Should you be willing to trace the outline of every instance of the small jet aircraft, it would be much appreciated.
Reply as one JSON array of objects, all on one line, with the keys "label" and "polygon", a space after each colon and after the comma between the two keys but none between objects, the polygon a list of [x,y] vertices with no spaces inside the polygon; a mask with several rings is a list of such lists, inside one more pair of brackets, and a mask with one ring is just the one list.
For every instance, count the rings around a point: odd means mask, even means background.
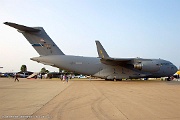
[{"label": "small jet aircraft", "polygon": [[41,56],[32,58],[30,59],[46,65],[49,65],[70,71],[83,74],[94,76],[106,79],[126,79],[131,78],[129,79],[138,78],[150,78],[169,77],[173,75],[177,70],[177,67],[170,62],[165,60],[159,59],[154,59],[132,58],[113,58],[109,56],[99,41],[95,41],[97,46],[97,50],[99,55],[99,57],[87,57],[77,56],[65,55],[47,34],[43,28],[41,27],[29,27],[22,25],[17,24],[15,23],[5,22],[4,24],[8,25],[17,29],[19,33],[20,31],[24,36],[39,54]]}]

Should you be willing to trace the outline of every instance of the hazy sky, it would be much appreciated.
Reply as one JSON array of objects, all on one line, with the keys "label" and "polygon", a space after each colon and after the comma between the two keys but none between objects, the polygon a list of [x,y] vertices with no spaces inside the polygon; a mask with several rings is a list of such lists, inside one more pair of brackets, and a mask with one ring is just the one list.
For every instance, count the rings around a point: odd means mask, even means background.
[{"label": "hazy sky", "polygon": [[72,55],[76,55],[96,57],[98,56],[96,51],[95,40],[100,40],[107,52],[112,57],[116,57],[121,58],[128,57],[159,58],[169,60],[177,66],[180,66],[179,46],[180,44],[180,0],[0,0],[0,66],[4,67],[0,72],[11,71],[15,72],[20,70],[21,65],[26,64],[29,71],[34,71],[39,72],[42,66],[51,71],[58,71],[58,69],[41,64],[30,60],[30,58],[39,56],[38,54],[24,37],[22,34],[17,32],[17,30],[3,24],[5,22],[12,22],[32,27],[41,26],[45,29],[48,34],[65,54]]}]

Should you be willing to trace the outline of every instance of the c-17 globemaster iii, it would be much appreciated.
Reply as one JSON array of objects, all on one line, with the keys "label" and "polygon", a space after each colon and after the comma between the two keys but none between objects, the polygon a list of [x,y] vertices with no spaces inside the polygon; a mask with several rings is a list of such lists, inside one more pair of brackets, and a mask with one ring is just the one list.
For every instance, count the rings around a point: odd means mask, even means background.
[{"label": "c-17 globemaster iii", "polygon": [[24,36],[39,54],[41,56],[32,58],[30,59],[39,63],[42,63],[46,65],[50,65],[56,67],[70,71],[83,74],[88,75],[94,76],[106,79],[118,79],[131,78],[129,79],[136,78],[150,78],[169,77],[173,75],[177,70],[177,67],[170,62],[165,60],[159,59],[154,59],[132,58],[111,58],[107,53],[99,41],[96,41],[97,49],[99,57],[87,57],[77,56],[65,55],[47,34],[43,28],[41,27],[29,27],[22,25],[17,24],[15,23],[5,22],[4,24],[8,25],[17,29],[18,29],[18,31],[24,35]]}]

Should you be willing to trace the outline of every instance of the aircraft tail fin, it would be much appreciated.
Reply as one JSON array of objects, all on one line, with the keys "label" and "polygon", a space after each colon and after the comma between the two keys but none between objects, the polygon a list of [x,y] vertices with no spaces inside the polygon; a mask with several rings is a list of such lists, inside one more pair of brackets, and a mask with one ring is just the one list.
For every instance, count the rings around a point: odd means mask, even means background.
[{"label": "aircraft tail fin", "polygon": [[99,41],[95,41],[96,43],[98,54],[100,58],[111,58],[109,56]]},{"label": "aircraft tail fin", "polygon": [[52,40],[45,31],[42,27],[29,27],[22,25],[21,25],[14,23],[6,22],[3,24],[9,25],[11,27],[15,27],[13,28],[18,29],[18,31],[24,35],[24,36],[34,48],[39,54],[40,56],[55,55],[64,55],[64,54],[59,48]]}]

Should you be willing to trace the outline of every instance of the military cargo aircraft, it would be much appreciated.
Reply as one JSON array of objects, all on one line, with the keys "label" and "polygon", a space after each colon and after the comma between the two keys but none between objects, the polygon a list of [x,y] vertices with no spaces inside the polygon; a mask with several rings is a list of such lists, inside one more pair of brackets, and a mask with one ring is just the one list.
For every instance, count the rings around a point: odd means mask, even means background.
[{"label": "military cargo aircraft", "polygon": [[39,54],[41,56],[31,58],[31,60],[47,65],[49,65],[70,71],[83,74],[89,75],[106,79],[120,79],[147,78],[171,77],[177,70],[177,67],[170,62],[162,59],[154,59],[132,58],[113,58],[109,56],[99,41],[96,41],[97,49],[99,57],[87,57],[77,56],[65,55],[47,34],[43,28],[41,27],[29,27],[9,22],[5,22],[4,24],[8,25],[17,29],[19,33],[20,31],[24,36]]}]

